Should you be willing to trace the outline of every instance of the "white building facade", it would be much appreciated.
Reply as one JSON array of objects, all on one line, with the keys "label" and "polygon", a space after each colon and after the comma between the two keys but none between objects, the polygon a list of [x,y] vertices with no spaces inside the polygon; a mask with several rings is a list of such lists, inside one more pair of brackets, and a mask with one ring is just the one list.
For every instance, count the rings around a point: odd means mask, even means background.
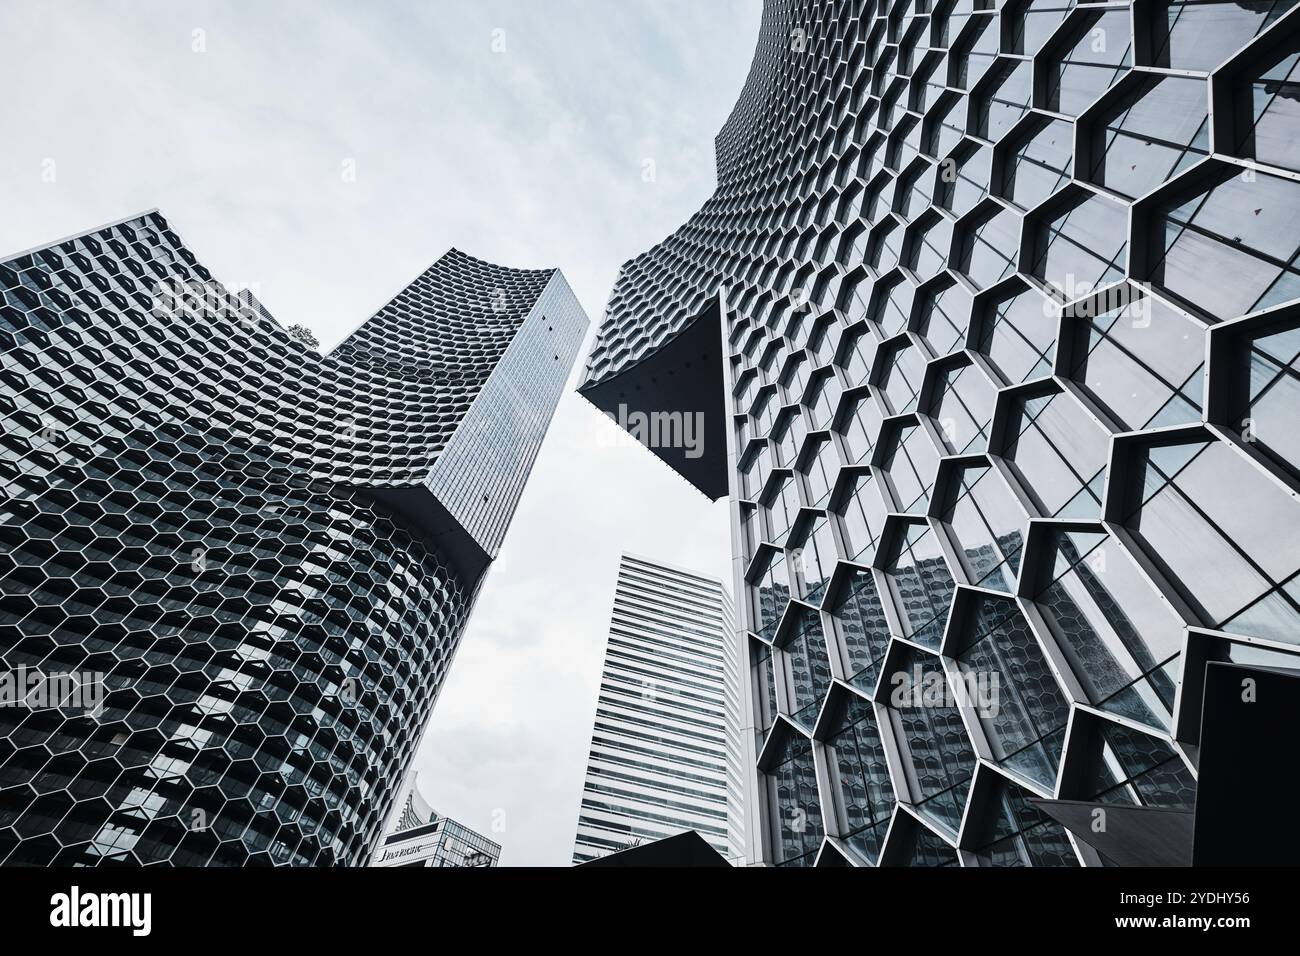
[{"label": "white building facade", "polygon": [[731,598],[720,580],[625,553],[620,564],[573,857],[576,864],[691,829],[699,833],[722,855],[737,863],[742,853],[739,685]]}]

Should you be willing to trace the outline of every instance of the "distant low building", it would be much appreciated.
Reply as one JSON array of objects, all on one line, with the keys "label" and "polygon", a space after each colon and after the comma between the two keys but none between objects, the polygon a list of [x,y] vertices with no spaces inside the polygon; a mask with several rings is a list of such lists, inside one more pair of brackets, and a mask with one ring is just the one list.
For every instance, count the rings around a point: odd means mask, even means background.
[{"label": "distant low building", "polygon": [[421,796],[413,778],[410,792],[391,833],[386,836],[372,864],[379,867],[408,866],[435,867],[496,867],[502,850],[500,845],[457,822],[436,812]]}]

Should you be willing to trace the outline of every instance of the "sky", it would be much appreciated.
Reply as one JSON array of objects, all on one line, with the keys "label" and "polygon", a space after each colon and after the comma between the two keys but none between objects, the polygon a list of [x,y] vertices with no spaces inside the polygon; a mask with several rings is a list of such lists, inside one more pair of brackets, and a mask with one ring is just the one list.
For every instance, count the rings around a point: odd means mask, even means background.
[{"label": "sky", "polygon": [[713,139],[741,90],[757,37],[762,0],[440,0],[357,3],[5,0],[0,9],[0,125],[7,133],[0,168],[0,257],[157,207],[204,264],[228,287],[250,286],[279,322],[307,325],[328,349],[452,246],[505,266],[561,267],[593,324],[496,564],[489,575],[415,762],[421,790],[435,808],[503,844],[501,865],[567,865],[570,861],[619,554],[627,550],[729,580],[726,502],[710,503],[646,450],[617,440],[617,428],[572,391],[620,265],[678,228],[715,188]]}]

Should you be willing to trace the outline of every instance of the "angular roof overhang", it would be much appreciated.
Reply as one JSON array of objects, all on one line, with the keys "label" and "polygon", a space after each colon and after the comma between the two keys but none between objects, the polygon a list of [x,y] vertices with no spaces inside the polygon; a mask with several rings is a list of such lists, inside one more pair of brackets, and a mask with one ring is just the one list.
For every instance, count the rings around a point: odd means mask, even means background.
[{"label": "angular roof overhang", "polygon": [[722,316],[716,298],[678,333],[660,347],[609,378],[580,387],[578,392],[711,500],[728,495],[726,422],[724,398]]}]

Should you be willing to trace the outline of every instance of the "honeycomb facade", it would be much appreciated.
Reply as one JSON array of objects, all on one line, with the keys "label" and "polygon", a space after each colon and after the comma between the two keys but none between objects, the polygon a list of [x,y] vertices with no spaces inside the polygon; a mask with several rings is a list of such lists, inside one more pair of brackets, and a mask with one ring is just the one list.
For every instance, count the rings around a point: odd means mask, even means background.
[{"label": "honeycomb facade", "polygon": [[[0,664],[5,674],[87,675],[105,691],[99,706],[0,706],[0,864],[360,865],[369,859],[432,709],[490,560],[496,555],[588,322],[558,270],[509,270],[451,250],[325,357],[288,335],[249,293],[225,290],[156,211],[6,260],[0,267]],[[491,435],[491,457],[476,450]]]},{"label": "honeycomb facade", "polygon": [[1208,660],[1300,667],[1300,553],[1289,538],[1300,521],[1300,447],[1292,424],[1300,413],[1300,109],[1300,13],[1291,2],[850,2],[769,0],[744,92],[716,140],[718,189],[678,232],[622,268],[580,388],[594,404],[681,408],[684,379],[725,397],[706,427],[713,471],[683,474],[708,495],[731,497],[740,654],[747,670],[748,849],[752,861],[780,865],[1101,865],[1107,861],[1034,808],[1035,797],[1191,809],[1195,798],[1201,689]]}]

